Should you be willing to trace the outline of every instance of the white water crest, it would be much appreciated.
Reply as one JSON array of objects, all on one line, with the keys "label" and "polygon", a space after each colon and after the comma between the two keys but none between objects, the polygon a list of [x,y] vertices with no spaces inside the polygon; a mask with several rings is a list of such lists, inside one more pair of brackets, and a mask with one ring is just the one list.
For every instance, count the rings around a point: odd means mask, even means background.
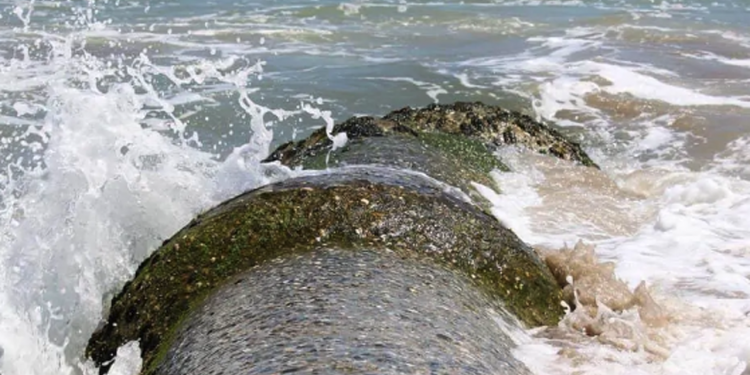
[{"label": "white water crest", "polygon": [[[270,181],[259,161],[269,150],[272,134],[268,120],[292,115],[298,111],[271,110],[252,101],[251,77],[262,74],[261,63],[232,69],[234,59],[209,61],[200,59],[178,66],[158,66],[144,54],[123,55],[113,60],[99,59],[82,48],[95,31],[107,34],[106,26],[92,24],[83,31],[58,36],[39,32],[29,43],[49,49],[47,55],[6,59],[0,72],[0,81],[17,118],[30,120],[5,125],[3,139],[4,173],[0,174],[0,239],[0,374],[44,374],[97,373],[92,366],[80,360],[87,339],[100,320],[112,293],[132,276],[141,260],[201,211],[243,191]],[[187,123],[175,113],[176,106],[204,100],[200,95],[171,95],[160,92],[152,82],[163,78],[180,87],[212,81],[229,86],[239,107],[245,112],[251,137],[222,160],[203,150],[198,134],[187,129]],[[120,348],[114,374],[136,374],[140,363],[137,342]],[[22,13],[25,31],[32,29],[28,21],[34,2]],[[31,93],[18,99],[11,98],[14,93]]]},{"label": "white water crest", "polygon": [[[234,195],[293,173],[279,166],[263,167],[260,162],[276,143],[323,126],[337,147],[346,144],[346,134],[332,134],[333,123],[355,113],[375,115],[405,106],[459,100],[508,101],[540,119],[556,123],[580,139],[603,170],[588,169],[514,148],[499,151],[512,173],[493,173],[503,194],[478,187],[493,203],[493,214],[554,263],[557,254],[563,280],[577,292],[577,307],[558,326],[519,332],[506,328],[518,345],[515,353],[536,374],[750,374],[750,168],[749,89],[750,33],[743,19],[750,7],[739,1],[477,1],[457,2],[359,1],[203,3],[191,1],[173,3],[101,1],[61,2],[0,0],[0,341],[0,374],[96,374],[94,366],[82,360],[83,349],[112,297],[149,253],[197,214]],[[135,374],[140,370],[139,349],[135,342],[122,346],[110,374]]]},{"label": "white water crest", "polygon": [[[516,232],[543,251],[570,274],[567,281],[576,289],[581,302],[578,309],[556,327],[529,332],[531,336],[521,340],[517,355],[540,373],[561,374],[576,372],[588,374],[620,373],[665,374],[744,374],[750,361],[750,343],[740,338],[750,333],[750,234],[745,223],[750,210],[750,182],[709,173],[657,170],[640,170],[619,176],[616,182],[601,172],[570,166],[542,157],[524,155],[516,159],[515,169],[533,168],[541,177],[535,179],[519,178],[518,174],[495,173],[499,186],[519,187],[517,195],[531,195],[538,198],[524,201],[518,220],[508,223]],[[518,202],[513,195],[490,196],[498,210]],[[564,258],[558,246],[574,246]]]}]

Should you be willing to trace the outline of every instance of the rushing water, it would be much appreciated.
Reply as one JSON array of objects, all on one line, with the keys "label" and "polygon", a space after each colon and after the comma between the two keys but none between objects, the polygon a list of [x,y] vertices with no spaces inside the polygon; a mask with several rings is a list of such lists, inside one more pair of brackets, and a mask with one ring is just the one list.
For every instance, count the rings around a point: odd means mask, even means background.
[{"label": "rushing water", "polygon": [[[351,2],[287,0],[69,1],[1,0],[0,7],[0,372],[5,375],[95,373],[80,357],[86,341],[113,294],[152,250],[199,212],[231,196],[284,175],[262,168],[258,162],[275,144],[306,135],[313,129],[356,114],[381,114],[408,105],[479,100],[526,112],[561,125],[570,136],[581,140],[603,171],[587,170],[514,149],[502,153],[515,172],[495,175],[505,194],[492,196],[496,214],[526,241],[540,248],[557,249],[584,240],[601,261],[611,261],[616,275],[632,290],[644,280],[660,308],[661,324],[651,324],[632,310],[606,312],[600,318],[605,333],[594,337],[582,333],[573,315],[553,330],[512,333],[519,345],[516,355],[538,374],[750,374],[750,139],[750,4],[743,0],[710,1],[612,0],[478,0],[450,2],[380,0]],[[113,373],[133,374],[139,367],[137,344],[124,346]]]}]

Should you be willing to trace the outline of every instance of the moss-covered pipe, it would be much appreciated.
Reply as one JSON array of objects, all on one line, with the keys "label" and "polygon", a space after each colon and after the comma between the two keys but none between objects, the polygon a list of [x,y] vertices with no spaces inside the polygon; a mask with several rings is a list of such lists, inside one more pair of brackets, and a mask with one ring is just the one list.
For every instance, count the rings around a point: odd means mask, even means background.
[{"label": "moss-covered pipe", "polygon": [[[501,162],[492,157],[487,157],[488,152],[502,146],[515,145],[540,153],[581,164],[590,167],[599,168],[588,156],[577,142],[570,140],[554,129],[525,115],[496,106],[477,103],[458,102],[454,104],[432,105],[418,109],[408,107],[392,112],[381,118],[369,117],[355,117],[334,126],[333,133],[346,132],[349,138],[356,140],[370,139],[399,134],[406,138],[417,140],[428,147],[441,151],[444,157],[483,175],[493,169],[508,170]],[[303,141],[286,143],[271,154],[266,161],[278,160],[287,165],[320,168],[333,143],[326,136],[325,129],[320,129]],[[334,155],[345,159],[340,161],[333,157],[334,164],[362,161],[369,163],[375,162],[402,167],[415,167],[429,174],[439,168],[422,162],[409,164],[399,161],[402,152],[378,154],[374,159],[370,154],[366,158],[351,159],[340,151]]]},{"label": "moss-covered pipe", "polygon": [[[445,187],[452,185],[471,195],[469,180],[491,183],[485,173],[505,167],[490,153],[494,143],[485,140],[482,132],[458,132],[435,128],[409,126],[390,120],[362,118],[351,120],[336,129],[349,133],[348,146],[329,154],[326,133],[317,132],[301,143],[284,145],[269,157],[291,166],[321,167],[334,165],[349,166],[273,184],[240,195],[197,217],[140,265],[136,275],[113,300],[107,320],[90,339],[86,354],[99,364],[107,364],[121,344],[138,339],[144,361],[143,374],[183,374],[212,365],[210,373],[277,373],[287,370],[323,369],[325,373],[403,373],[435,371],[439,373],[524,373],[507,350],[510,340],[498,331],[488,314],[500,316],[510,313],[528,326],[556,324],[562,313],[560,291],[551,274],[529,246],[476,205],[464,194]],[[392,314],[408,316],[412,310],[435,318],[408,325],[414,332],[396,332],[397,327],[386,323]],[[397,343],[399,339],[417,343],[437,359],[428,364]],[[460,309],[452,311],[439,303],[424,305],[420,298],[462,301]],[[370,276],[357,283],[345,275],[361,263]],[[435,290],[423,295],[403,292],[426,282]],[[313,259],[342,261],[342,269],[320,267]],[[390,305],[377,302],[382,290],[400,299]],[[221,328],[215,314],[236,316],[230,325]],[[309,307],[321,305],[317,320],[307,321]],[[337,319],[335,308],[354,313],[346,319]],[[388,265],[387,277],[379,275],[378,261]],[[279,275],[310,275],[292,282]],[[241,291],[250,279],[254,296]],[[270,307],[261,312],[252,300]],[[471,104],[468,108],[488,110],[492,108]],[[455,118],[456,112],[440,110]]]},{"label": "moss-covered pipe", "polygon": [[200,309],[187,320],[176,336],[172,347],[158,368],[157,373],[167,375],[192,374],[242,374],[246,375],[290,373],[349,374],[529,374],[523,365],[511,355],[513,344],[496,320],[513,320],[496,301],[477,290],[466,275],[419,257],[407,257],[380,249],[333,249],[324,247],[309,253],[279,259],[244,272],[212,295]]}]

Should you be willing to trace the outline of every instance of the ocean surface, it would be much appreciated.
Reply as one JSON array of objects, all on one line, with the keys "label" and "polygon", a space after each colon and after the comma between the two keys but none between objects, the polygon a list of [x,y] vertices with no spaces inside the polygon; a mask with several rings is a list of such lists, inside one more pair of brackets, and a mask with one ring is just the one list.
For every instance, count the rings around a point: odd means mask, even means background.
[{"label": "ocean surface", "polygon": [[[68,1],[0,0],[0,371],[3,375],[96,374],[96,368],[81,359],[83,348],[113,294],[133,275],[140,261],[198,213],[235,194],[296,172],[270,173],[258,163],[277,144],[307,136],[313,129],[360,114],[382,115],[400,107],[477,100],[505,106],[553,123],[582,144],[603,171],[588,170],[513,148],[500,152],[514,172],[494,175],[504,194],[487,193],[497,216],[527,242],[546,252],[572,248],[579,258],[609,263],[579,270],[578,280],[596,280],[594,297],[614,294],[615,276],[632,292],[642,281],[650,293],[651,315],[601,302],[595,318],[570,314],[558,327],[511,333],[519,345],[514,354],[538,374],[643,374],[750,375],[750,3],[746,0],[606,0],[326,1],[292,0]],[[111,374],[133,375],[140,369],[137,342],[122,347]]]}]

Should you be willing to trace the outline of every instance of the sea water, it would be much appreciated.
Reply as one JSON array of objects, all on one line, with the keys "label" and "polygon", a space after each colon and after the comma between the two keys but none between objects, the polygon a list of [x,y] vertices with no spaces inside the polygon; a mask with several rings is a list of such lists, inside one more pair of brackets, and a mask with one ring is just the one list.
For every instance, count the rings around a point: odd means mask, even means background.
[{"label": "sea water", "polygon": [[[750,119],[750,4],[743,0],[642,0],[304,1],[300,0],[68,1],[0,0],[0,374],[96,374],[96,368],[82,359],[82,350],[113,296],[146,256],[199,212],[246,190],[299,172],[259,165],[272,147],[358,114],[381,115],[400,107],[476,100],[503,105],[555,124],[582,144],[603,170],[585,169],[516,148],[499,151],[513,172],[493,174],[504,194],[481,189],[493,203],[493,213],[535,248],[566,266],[581,306],[553,328],[509,332],[519,345],[514,354],[538,374],[750,374]],[[112,374],[136,374],[140,365],[137,341],[121,347]]]}]

